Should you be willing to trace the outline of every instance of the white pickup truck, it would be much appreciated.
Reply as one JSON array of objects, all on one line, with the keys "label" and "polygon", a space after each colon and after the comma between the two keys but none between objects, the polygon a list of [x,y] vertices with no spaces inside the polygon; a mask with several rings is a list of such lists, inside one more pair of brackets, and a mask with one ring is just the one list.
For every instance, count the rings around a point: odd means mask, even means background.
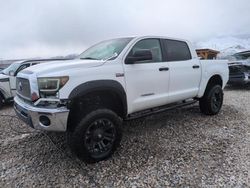
[{"label": "white pickup truck", "polygon": [[199,101],[201,112],[208,115],[214,115],[220,112],[223,101],[223,89],[228,81],[229,73],[227,61],[205,60],[199,60],[194,48],[188,41],[155,36],[151,37],[119,38],[101,42],[88,49],[77,58],[67,62],[51,62],[47,64],[33,66],[20,72],[17,77],[17,94],[14,106],[17,115],[30,126],[36,129],[50,131],[65,131],[69,134],[68,141],[71,148],[81,159],[87,162],[94,162],[102,160],[108,157],[115,151],[121,140],[121,127],[123,120],[136,118],[193,103]]}]

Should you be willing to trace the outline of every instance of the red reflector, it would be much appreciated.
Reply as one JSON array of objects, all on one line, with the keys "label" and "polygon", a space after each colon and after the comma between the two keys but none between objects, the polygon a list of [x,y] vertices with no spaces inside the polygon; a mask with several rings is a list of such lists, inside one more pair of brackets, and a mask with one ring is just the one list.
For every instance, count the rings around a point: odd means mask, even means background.
[{"label": "red reflector", "polygon": [[37,94],[34,92],[33,92],[31,96],[31,100],[34,101],[35,101],[39,98]]}]

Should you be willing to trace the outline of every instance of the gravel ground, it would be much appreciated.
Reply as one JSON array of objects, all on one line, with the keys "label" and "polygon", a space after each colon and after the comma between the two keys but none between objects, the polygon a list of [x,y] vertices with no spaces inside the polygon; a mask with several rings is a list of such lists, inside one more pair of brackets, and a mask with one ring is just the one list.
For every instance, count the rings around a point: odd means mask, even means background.
[{"label": "gravel ground", "polygon": [[[84,164],[72,155],[67,147],[64,134],[47,133],[37,132],[27,127],[17,120],[6,117],[0,117],[1,130],[0,135],[0,187],[91,187],[210,187],[250,187],[250,89],[234,88],[227,88],[225,92],[225,99],[223,109],[219,115],[211,117],[201,115],[197,104],[192,106],[163,113],[134,121],[125,123],[123,140],[121,146],[111,159],[90,165]],[[9,106],[0,111],[1,114],[14,115],[13,109]],[[14,132],[18,130],[23,133]]]}]

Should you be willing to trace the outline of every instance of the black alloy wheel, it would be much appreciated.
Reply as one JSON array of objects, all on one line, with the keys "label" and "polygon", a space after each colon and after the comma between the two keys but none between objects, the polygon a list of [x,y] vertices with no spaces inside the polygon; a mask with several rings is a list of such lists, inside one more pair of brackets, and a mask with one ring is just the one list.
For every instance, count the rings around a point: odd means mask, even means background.
[{"label": "black alloy wheel", "polygon": [[116,132],[116,130],[114,124],[110,120],[105,118],[101,118],[101,119],[96,120],[88,127],[86,132],[84,136],[84,143],[89,152],[91,156],[95,158],[99,158],[105,156],[108,151],[109,153],[115,140]]},{"label": "black alloy wheel", "polygon": [[214,115],[218,114],[221,109],[223,102],[223,91],[220,85],[215,85],[213,86],[209,86],[206,90],[203,97],[200,99],[199,103],[200,109],[203,114],[210,115]]},{"label": "black alloy wheel", "polygon": [[222,103],[223,93],[222,93],[220,88],[216,88],[213,93],[212,96],[211,101],[212,99],[211,105],[213,106],[211,106],[213,110],[214,111],[218,111],[221,107]]},{"label": "black alloy wheel", "polygon": [[82,117],[78,124],[73,131],[68,131],[68,143],[73,152],[82,160],[85,162],[90,163],[97,162],[109,158],[120,144],[122,136],[121,126],[122,124],[122,120],[116,113],[111,110],[107,109],[98,109],[90,112]]}]

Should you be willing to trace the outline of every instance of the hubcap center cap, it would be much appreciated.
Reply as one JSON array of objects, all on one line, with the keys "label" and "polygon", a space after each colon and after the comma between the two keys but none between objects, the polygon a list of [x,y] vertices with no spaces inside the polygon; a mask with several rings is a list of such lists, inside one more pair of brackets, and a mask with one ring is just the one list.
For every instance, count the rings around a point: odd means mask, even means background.
[{"label": "hubcap center cap", "polygon": [[98,129],[94,131],[93,136],[94,140],[97,141],[101,141],[103,138],[104,131],[102,129]]}]

